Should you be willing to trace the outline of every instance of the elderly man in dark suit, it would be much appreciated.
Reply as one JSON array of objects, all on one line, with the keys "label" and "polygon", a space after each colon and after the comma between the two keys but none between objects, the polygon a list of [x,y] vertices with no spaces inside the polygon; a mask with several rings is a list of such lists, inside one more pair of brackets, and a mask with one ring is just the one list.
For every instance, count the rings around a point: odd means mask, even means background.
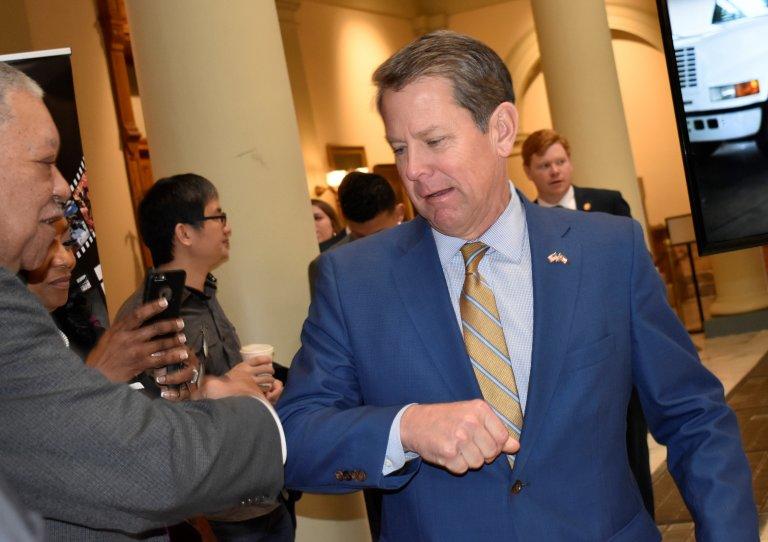
[{"label": "elderly man in dark suit", "polygon": [[[556,131],[549,129],[541,129],[528,136],[522,146],[522,154],[524,169],[527,176],[537,186],[538,196],[536,203],[543,207],[559,207],[587,212],[604,212],[612,215],[631,217],[630,208],[619,191],[604,189],[576,187],[572,184],[573,170],[569,141]],[[652,481],[649,460],[649,450],[647,440],[648,428],[636,390],[633,389],[627,413],[627,448],[630,466],[637,482],[646,508],[653,518],[655,514]]]},{"label": "elderly man in dark suit", "polygon": [[[0,62],[0,189],[5,203],[0,218],[0,345],[0,473],[24,506],[43,515],[46,540],[135,540],[166,539],[164,526],[199,514],[219,512],[237,506],[243,507],[274,500],[283,484],[281,452],[285,453],[281,426],[267,402],[249,397],[260,395],[258,385],[244,382],[228,391],[233,397],[216,401],[203,400],[180,404],[159,400],[153,401],[124,384],[112,383],[66,348],[49,314],[16,276],[18,269],[34,269],[41,264],[55,233],[54,223],[62,216],[61,202],[70,196],[68,186],[56,167],[60,136],[44,104],[40,87],[20,71]],[[166,307],[160,301],[139,307],[128,319],[131,329]],[[177,321],[167,320],[142,331],[149,336],[181,331]]]}]

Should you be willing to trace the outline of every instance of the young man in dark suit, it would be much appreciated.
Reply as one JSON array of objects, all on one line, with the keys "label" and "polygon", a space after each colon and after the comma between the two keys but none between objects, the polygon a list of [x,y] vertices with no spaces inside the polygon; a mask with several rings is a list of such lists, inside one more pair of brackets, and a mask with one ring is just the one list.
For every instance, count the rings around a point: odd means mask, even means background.
[{"label": "young man in dark suit", "polygon": [[561,207],[590,212],[604,212],[620,216],[631,216],[629,206],[618,191],[603,189],[577,187],[572,184],[573,166],[570,157],[570,145],[566,138],[553,130],[545,129],[532,133],[523,144],[522,151],[524,169],[527,176],[536,186],[538,194],[536,203],[545,207]]}]

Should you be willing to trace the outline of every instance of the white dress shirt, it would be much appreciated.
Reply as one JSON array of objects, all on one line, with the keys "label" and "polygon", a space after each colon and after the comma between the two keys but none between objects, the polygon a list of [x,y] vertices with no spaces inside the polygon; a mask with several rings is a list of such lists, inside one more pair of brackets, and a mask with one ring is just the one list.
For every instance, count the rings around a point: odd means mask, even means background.
[{"label": "white dress shirt", "polygon": [[574,210],[578,210],[577,205],[575,198],[575,193],[573,185],[571,185],[568,190],[561,199],[561,200],[554,204],[551,204],[538,197],[537,202],[540,206],[550,208],[559,206],[568,209]]}]

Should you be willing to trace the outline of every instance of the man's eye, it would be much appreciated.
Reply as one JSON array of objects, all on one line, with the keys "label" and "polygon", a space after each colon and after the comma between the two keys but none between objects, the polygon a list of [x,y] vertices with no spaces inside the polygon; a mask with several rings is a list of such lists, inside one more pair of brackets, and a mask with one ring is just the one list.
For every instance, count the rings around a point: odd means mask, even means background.
[{"label": "man's eye", "polygon": [[405,149],[404,147],[393,147],[392,150],[395,155],[401,155],[404,153]]},{"label": "man's eye", "polygon": [[427,145],[431,147],[433,147],[437,145],[442,142],[444,138],[438,138],[436,139],[432,139],[427,141]]}]

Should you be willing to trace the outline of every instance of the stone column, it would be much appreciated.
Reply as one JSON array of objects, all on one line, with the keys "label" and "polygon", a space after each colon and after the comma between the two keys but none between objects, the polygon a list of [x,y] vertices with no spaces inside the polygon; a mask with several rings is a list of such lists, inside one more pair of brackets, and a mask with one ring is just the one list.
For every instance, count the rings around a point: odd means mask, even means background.
[{"label": "stone column", "polygon": [[309,303],[307,264],[318,252],[313,225],[293,105],[278,21],[274,2],[243,0],[220,2],[212,0],[130,0],[126,3],[155,178],[191,171],[212,179],[219,189],[223,209],[229,214],[233,230],[230,261],[216,271],[221,301],[244,342],[274,343],[277,361],[288,365],[299,345],[299,331]]},{"label": "stone column", "polygon": [[644,215],[621,97],[604,0],[531,0],[543,71],[554,128],[568,138],[572,145],[572,159],[575,171],[575,181],[578,185],[619,190],[630,205],[634,216],[645,228]]},{"label": "stone column", "polygon": [[[318,253],[289,78],[275,3],[267,0],[195,0],[127,0],[127,6],[153,168],[157,177],[190,171],[209,177],[219,188],[223,207],[230,215],[233,228],[231,261],[216,271],[222,303],[244,342],[267,342],[275,345],[277,361],[288,365],[299,344],[299,333],[309,303],[307,265]],[[340,497],[306,495],[298,504],[298,541],[367,540],[368,530],[359,494]],[[294,34],[287,42],[297,45]]]},{"label": "stone column", "polygon": [[310,193],[314,197],[314,186],[325,186],[325,175],[327,168],[325,150],[321,148],[318,139],[311,97],[304,68],[304,63],[300,45],[298,24],[296,15],[301,5],[300,0],[276,0],[276,4],[288,72],[298,126],[305,167]]}]

